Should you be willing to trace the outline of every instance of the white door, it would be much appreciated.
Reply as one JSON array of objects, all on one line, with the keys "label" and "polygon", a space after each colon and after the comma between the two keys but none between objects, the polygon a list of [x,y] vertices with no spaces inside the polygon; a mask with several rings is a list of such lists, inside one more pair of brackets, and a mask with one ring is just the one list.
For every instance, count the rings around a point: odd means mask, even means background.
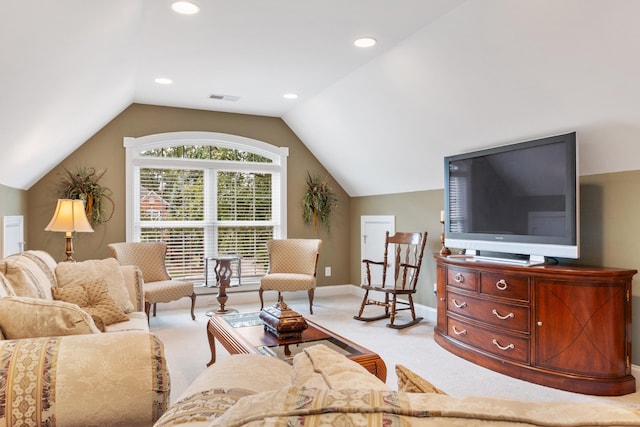
[{"label": "white door", "polygon": [[2,216],[2,226],[0,230],[1,235],[1,246],[2,252],[0,255],[3,258],[13,254],[19,253],[24,250],[24,239],[23,220],[23,216]]},{"label": "white door", "polygon": [[[361,216],[361,259],[368,259],[374,261],[383,261],[384,253],[385,232],[388,231],[392,236],[395,232],[395,216]],[[371,270],[371,278],[373,284],[381,284],[382,276],[382,266],[374,266]],[[366,279],[366,269],[363,262],[361,269],[361,283],[365,283]]]}]

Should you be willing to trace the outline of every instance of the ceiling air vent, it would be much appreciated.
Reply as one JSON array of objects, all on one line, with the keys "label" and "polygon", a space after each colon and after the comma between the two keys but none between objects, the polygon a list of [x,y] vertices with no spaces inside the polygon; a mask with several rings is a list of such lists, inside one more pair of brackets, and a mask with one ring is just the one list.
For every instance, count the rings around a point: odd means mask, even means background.
[{"label": "ceiling air vent", "polygon": [[239,100],[240,96],[227,95],[219,94],[209,94],[209,99],[215,100],[232,101],[234,102]]}]

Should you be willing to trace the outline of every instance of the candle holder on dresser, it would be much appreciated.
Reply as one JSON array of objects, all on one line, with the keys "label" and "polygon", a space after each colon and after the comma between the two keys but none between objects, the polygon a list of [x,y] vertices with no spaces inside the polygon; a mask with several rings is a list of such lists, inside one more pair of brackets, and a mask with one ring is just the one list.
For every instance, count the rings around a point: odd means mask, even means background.
[{"label": "candle holder on dresser", "polygon": [[444,211],[441,211],[440,220],[441,225],[442,223],[442,231],[440,241],[441,239],[441,244],[442,246],[440,251],[439,254],[444,256],[448,255],[452,254],[451,253],[450,249],[445,246],[445,218]]}]

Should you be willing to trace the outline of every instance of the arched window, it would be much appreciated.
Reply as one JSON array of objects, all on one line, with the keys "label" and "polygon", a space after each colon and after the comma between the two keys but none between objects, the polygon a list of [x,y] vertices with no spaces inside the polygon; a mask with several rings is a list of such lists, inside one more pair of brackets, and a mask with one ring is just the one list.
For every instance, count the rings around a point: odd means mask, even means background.
[{"label": "arched window", "polygon": [[206,132],[174,132],[134,138],[125,138],[127,179],[127,241],[164,241],[168,243],[167,266],[172,277],[199,280],[204,279],[204,258],[216,255],[238,255],[242,257],[241,279],[250,281],[264,275],[269,264],[265,245],[268,239],[286,237],[286,164],[289,149],[274,146],[260,141],[235,135]]}]

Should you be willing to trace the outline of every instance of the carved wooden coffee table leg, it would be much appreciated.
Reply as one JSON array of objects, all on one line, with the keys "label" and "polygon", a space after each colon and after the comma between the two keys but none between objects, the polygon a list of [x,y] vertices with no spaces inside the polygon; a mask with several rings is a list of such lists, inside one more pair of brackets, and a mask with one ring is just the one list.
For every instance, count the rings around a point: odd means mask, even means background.
[{"label": "carved wooden coffee table leg", "polygon": [[207,324],[207,335],[211,353],[211,360],[207,363],[207,367],[213,364],[216,360],[215,339],[214,333],[213,330],[213,326],[209,321]]}]

